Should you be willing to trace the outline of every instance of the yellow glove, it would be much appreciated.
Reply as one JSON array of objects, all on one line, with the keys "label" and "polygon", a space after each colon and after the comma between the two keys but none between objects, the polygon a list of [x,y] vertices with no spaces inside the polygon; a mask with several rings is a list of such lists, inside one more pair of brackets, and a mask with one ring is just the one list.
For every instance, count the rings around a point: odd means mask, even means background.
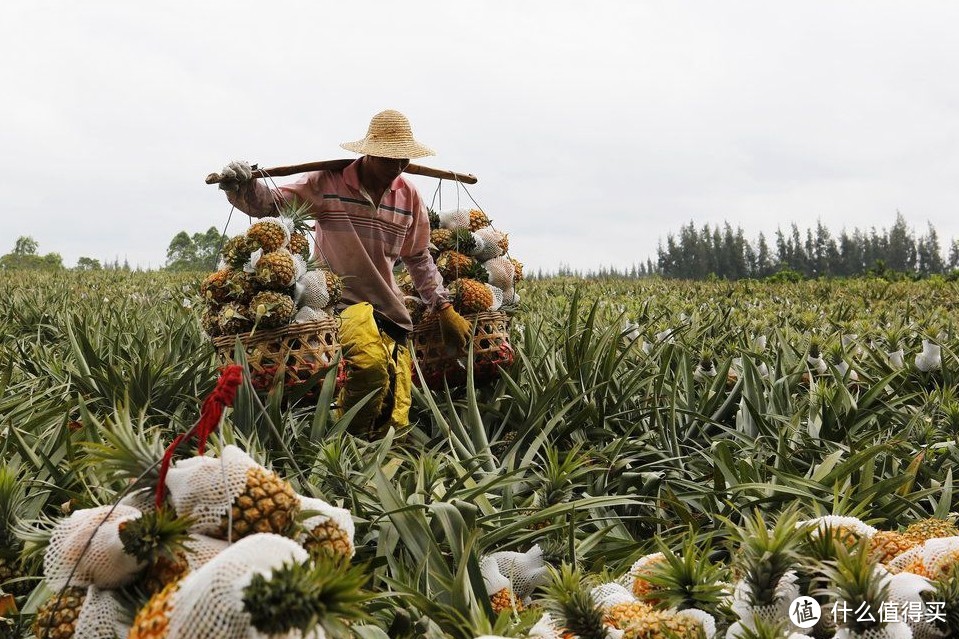
[{"label": "yellow glove", "polygon": [[454,348],[459,352],[465,351],[468,343],[472,336],[472,328],[469,322],[460,315],[451,305],[447,305],[439,310],[438,317],[442,338],[445,345],[450,348]]}]

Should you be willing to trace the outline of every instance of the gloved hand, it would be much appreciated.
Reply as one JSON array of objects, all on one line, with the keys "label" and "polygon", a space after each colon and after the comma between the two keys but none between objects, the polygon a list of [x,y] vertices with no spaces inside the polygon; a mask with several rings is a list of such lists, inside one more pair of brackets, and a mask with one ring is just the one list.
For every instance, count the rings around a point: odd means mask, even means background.
[{"label": "gloved hand", "polygon": [[220,173],[221,179],[219,183],[219,189],[227,191],[233,191],[238,189],[240,185],[252,179],[252,169],[249,163],[244,161],[233,161],[223,167]]},{"label": "gloved hand", "polygon": [[464,352],[472,336],[472,325],[465,319],[449,304],[438,312],[438,317],[442,338],[444,343],[447,347],[454,348],[459,352]]}]

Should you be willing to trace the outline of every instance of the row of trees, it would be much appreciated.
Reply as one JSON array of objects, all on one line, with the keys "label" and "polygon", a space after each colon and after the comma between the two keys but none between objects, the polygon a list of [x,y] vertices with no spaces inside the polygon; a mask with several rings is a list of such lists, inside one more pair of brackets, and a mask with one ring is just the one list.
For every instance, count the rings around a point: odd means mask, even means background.
[{"label": "row of trees", "polygon": [[733,229],[729,223],[714,227],[707,225],[697,229],[692,222],[682,227],[677,235],[669,234],[664,245],[660,244],[657,253],[656,272],[667,277],[694,279],[717,277],[726,279],[763,278],[782,271],[790,271],[807,278],[826,276],[845,277],[895,272],[911,276],[925,276],[948,273],[959,268],[959,241],[952,240],[947,259],[943,257],[938,234],[932,225],[928,224],[926,233],[919,236],[909,229],[902,215],[898,214],[891,229],[841,231],[837,238],[819,220],[815,227],[802,231],[793,223],[788,232],[778,229],[772,246],[761,232],[754,243],[746,239],[742,228]]}]

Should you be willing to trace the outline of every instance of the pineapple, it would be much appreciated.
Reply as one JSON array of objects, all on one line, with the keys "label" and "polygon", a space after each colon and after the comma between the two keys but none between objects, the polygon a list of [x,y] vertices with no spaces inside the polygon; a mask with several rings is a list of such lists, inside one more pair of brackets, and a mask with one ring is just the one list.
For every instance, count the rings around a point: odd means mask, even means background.
[{"label": "pineapple", "polygon": [[838,629],[847,636],[879,636],[885,625],[885,620],[879,612],[883,604],[887,602],[889,593],[889,582],[883,579],[876,563],[870,559],[865,540],[862,541],[856,552],[849,552],[842,545],[837,545],[838,555],[835,563],[827,565],[827,573],[832,583],[831,588],[838,600],[843,602],[851,610],[869,609],[872,613],[873,621],[863,614],[851,614],[837,620]]},{"label": "pineapple", "polygon": [[798,548],[801,537],[804,532],[802,527],[797,527],[797,516],[791,512],[780,516],[774,528],[770,531],[762,514],[757,511],[753,516],[746,518],[743,527],[738,529],[738,548],[735,565],[738,573],[742,575],[740,587],[745,597],[745,603],[754,613],[766,611],[775,616],[780,612],[785,615],[789,601],[784,601],[779,587],[782,580],[799,567],[799,555]]},{"label": "pineapple", "polygon": [[716,617],[723,616],[720,610],[725,592],[725,568],[711,562],[709,558],[711,550],[708,539],[703,549],[697,547],[695,534],[685,537],[681,551],[676,553],[658,539],[659,553],[647,556],[648,560],[633,567],[633,592],[638,598],[662,607],[679,610],[694,609],[702,610]]},{"label": "pineapple", "polygon": [[666,611],[651,610],[648,614],[624,627],[623,639],[697,639],[703,635],[703,626],[694,619]]},{"label": "pineapple", "polygon": [[504,254],[508,253],[509,247],[508,234],[504,233],[501,238],[497,242],[497,244],[503,253]]},{"label": "pineapple", "polygon": [[439,252],[450,250],[454,250],[462,253],[469,254],[473,253],[477,247],[476,237],[468,229],[459,229],[455,230],[442,228],[431,231],[430,241],[436,248]]},{"label": "pineapple", "polygon": [[488,285],[473,279],[462,278],[453,282],[449,288],[454,306],[459,313],[467,315],[474,314],[488,310],[492,305],[494,300],[492,292]]},{"label": "pineapple", "polygon": [[303,544],[304,548],[313,556],[324,554],[348,558],[353,555],[353,545],[347,532],[340,528],[332,518],[328,518],[308,532],[307,537]]},{"label": "pineapple", "polygon": [[568,634],[581,639],[607,639],[608,635],[603,612],[584,583],[581,573],[564,563],[558,572],[553,571],[553,581],[548,588],[548,596],[546,603],[549,613],[564,636]]},{"label": "pineapple", "polygon": [[251,254],[256,250],[261,248],[258,242],[247,235],[238,235],[226,241],[221,251],[221,255],[227,266],[235,270],[241,270],[250,259]]},{"label": "pineapple", "polygon": [[166,639],[171,611],[171,599],[179,587],[181,581],[175,580],[167,585],[161,590],[152,596],[149,600],[137,613],[129,632],[128,639]]},{"label": "pineapple", "polygon": [[666,558],[662,551],[654,554],[645,556],[635,563],[631,569],[630,574],[633,579],[631,591],[638,599],[654,603],[658,600],[652,595],[659,588],[645,578],[649,576],[656,565],[666,561]]},{"label": "pineapple", "polygon": [[119,536],[125,551],[147,565],[142,581],[145,591],[152,596],[187,573],[189,569],[186,553],[188,549],[185,543],[189,537],[188,530],[193,522],[186,518],[177,518],[165,509],[144,512],[140,518],[124,521],[118,527]]},{"label": "pineapple", "polygon": [[427,308],[425,304],[420,298],[408,295],[404,297],[404,303],[414,325],[422,322]]},{"label": "pineapple", "polygon": [[631,625],[640,621],[654,610],[650,604],[637,601],[619,603],[609,607],[605,612],[604,622],[612,626],[617,629],[623,629]]},{"label": "pineapple", "polygon": [[468,278],[483,282],[488,278],[488,274],[475,259],[457,251],[448,250],[441,253],[436,260],[436,264],[439,271],[443,277],[446,284],[460,278]]},{"label": "pineapple", "polygon": [[404,295],[409,296],[418,296],[418,292],[417,292],[410,273],[404,268],[400,268],[394,272],[394,276],[397,286]]},{"label": "pineapple", "polygon": [[226,301],[229,290],[228,283],[232,270],[228,268],[223,268],[209,275],[200,285],[200,293],[208,303],[220,304]]},{"label": "pineapple", "polygon": [[296,274],[296,269],[292,254],[285,247],[280,249],[265,253],[260,256],[255,265],[255,279],[262,286],[269,289],[284,289],[293,285]]},{"label": "pineapple", "polygon": [[514,258],[509,258],[514,266],[514,282],[518,282],[523,280],[523,270],[524,266],[520,261]]},{"label": "pineapple", "polygon": [[292,532],[299,507],[299,503],[291,485],[273,472],[259,466],[253,466],[247,472],[247,481],[243,490],[234,500],[231,507],[232,530],[229,519],[225,514],[222,518],[217,536],[221,539],[231,538],[235,540],[256,533],[273,533],[281,535],[287,535]]},{"label": "pineapple", "polygon": [[61,593],[56,593],[38,609],[32,628],[35,635],[38,639],[71,639],[74,635],[78,618],[86,596],[87,587],[68,587]]},{"label": "pineapple", "polygon": [[219,322],[219,309],[211,306],[204,309],[201,318],[201,326],[204,332],[211,338],[218,337],[221,333]]},{"label": "pineapple", "polygon": [[256,291],[253,276],[245,271],[240,270],[238,271],[233,271],[229,276],[226,283],[226,299],[241,304],[248,304]]},{"label": "pineapple", "polygon": [[293,233],[291,236],[289,246],[289,250],[292,254],[301,256],[304,260],[308,260],[310,257],[311,248],[308,236],[302,233]]},{"label": "pineapple", "polygon": [[342,278],[340,277],[331,270],[327,268],[322,268],[320,269],[326,276],[327,289],[329,297],[329,306],[335,306],[342,300],[343,286]]},{"label": "pineapple", "polygon": [[491,221],[484,212],[476,209],[474,209],[469,211],[469,230],[474,232],[482,228],[490,226]]},{"label": "pineapple", "polygon": [[430,229],[433,230],[440,228],[441,223],[439,215],[430,208],[428,211],[428,217]]},{"label": "pineapple", "polygon": [[871,537],[869,548],[870,558],[882,564],[886,564],[897,556],[919,544],[915,540],[900,533],[895,531],[879,531]]},{"label": "pineapple", "polygon": [[916,522],[907,527],[903,532],[905,536],[919,543],[935,538],[948,537],[959,535],[959,531],[954,522],[949,520],[936,518],[928,518],[917,522]]},{"label": "pineapple", "polygon": [[250,303],[250,310],[255,319],[255,325],[267,329],[279,328],[290,323],[296,311],[296,305],[290,296],[274,291],[262,291],[254,295]]},{"label": "pineapple", "polygon": [[249,227],[247,231],[247,236],[258,243],[262,248],[264,252],[276,251],[284,246],[289,242],[290,234],[288,228],[277,218],[269,217],[271,218],[263,218]]},{"label": "pineapple", "polygon": [[498,615],[504,611],[513,610],[517,612],[521,612],[526,609],[522,601],[518,600],[512,590],[508,588],[504,588],[491,595],[490,599],[491,607],[494,613]]},{"label": "pineapple", "polygon": [[219,312],[217,316],[217,322],[220,333],[224,335],[229,335],[247,332],[252,328],[253,323],[250,317],[250,309],[242,305],[235,303],[227,303]]}]

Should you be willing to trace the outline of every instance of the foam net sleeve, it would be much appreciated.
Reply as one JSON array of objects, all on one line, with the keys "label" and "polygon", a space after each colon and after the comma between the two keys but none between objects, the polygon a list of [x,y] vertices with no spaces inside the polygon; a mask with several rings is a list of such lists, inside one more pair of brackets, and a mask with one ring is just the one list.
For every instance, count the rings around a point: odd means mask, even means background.
[{"label": "foam net sleeve", "polygon": [[525,553],[506,551],[493,553],[489,556],[495,559],[499,572],[509,580],[513,591],[517,597],[524,598],[529,597],[534,589],[548,581],[548,570],[546,566],[541,548],[537,544]]},{"label": "foam net sleeve", "polygon": [[55,590],[61,589],[70,578],[70,586],[88,586],[92,584],[102,588],[116,588],[131,583],[142,566],[135,558],[125,552],[119,536],[119,526],[122,522],[138,518],[142,512],[130,506],[118,505],[114,507],[104,506],[76,511],[59,523],[54,530],[44,557],[44,574],[50,587]]},{"label": "foam net sleeve", "polygon": [[87,593],[76,623],[73,639],[115,639],[115,637],[126,637],[130,629],[126,622],[123,606],[115,597],[112,591],[100,589],[92,585],[87,589]]},{"label": "foam net sleeve", "polygon": [[591,594],[595,603],[603,609],[607,609],[619,604],[626,603],[631,603],[637,601],[630,590],[619,583],[613,582],[608,582],[597,586],[591,589]]},{"label": "foam net sleeve", "polygon": [[440,224],[443,228],[454,230],[463,229],[468,229],[470,225],[470,220],[469,209],[454,209],[456,210],[444,211],[438,213]]},{"label": "foam net sleeve", "polygon": [[[308,531],[325,522],[332,520],[335,525],[346,533],[352,547],[354,542],[355,526],[350,510],[334,506],[321,499],[302,496],[298,496],[301,513],[310,513],[303,522],[303,528]],[[301,543],[307,538],[305,532],[300,538]]]},{"label": "foam net sleeve", "polygon": [[229,445],[224,448],[221,458],[198,456],[179,461],[169,470],[166,480],[170,500],[178,515],[190,517],[196,521],[190,532],[217,535],[222,517],[228,513],[234,500],[243,490],[247,481],[247,470],[259,465],[237,446]]},{"label": "foam net sleeve", "polygon": [[515,266],[507,257],[499,256],[486,261],[482,264],[488,275],[488,280],[490,284],[501,289],[512,289],[514,284],[515,270]]},{"label": "foam net sleeve", "polygon": [[298,282],[303,288],[302,294],[297,301],[298,305],[302,307],[309,307],[315,310],[321,310],[329,304],[330,300],[326,277],[323,272],[314,270],[306,273],[299,278]]},{"label": "foam net sleeve", "polygon": [[199,569],[187,575],[172,597],[168,632],[167,636],[182,639],[247,639],[262,636],[251,627],[251,618],[243,606],[243,591],[255,574],[268,574],[285,563],[307,561],[308,553],[293,540],[273,534],[262,533],[245,537],[229,547]]}]

